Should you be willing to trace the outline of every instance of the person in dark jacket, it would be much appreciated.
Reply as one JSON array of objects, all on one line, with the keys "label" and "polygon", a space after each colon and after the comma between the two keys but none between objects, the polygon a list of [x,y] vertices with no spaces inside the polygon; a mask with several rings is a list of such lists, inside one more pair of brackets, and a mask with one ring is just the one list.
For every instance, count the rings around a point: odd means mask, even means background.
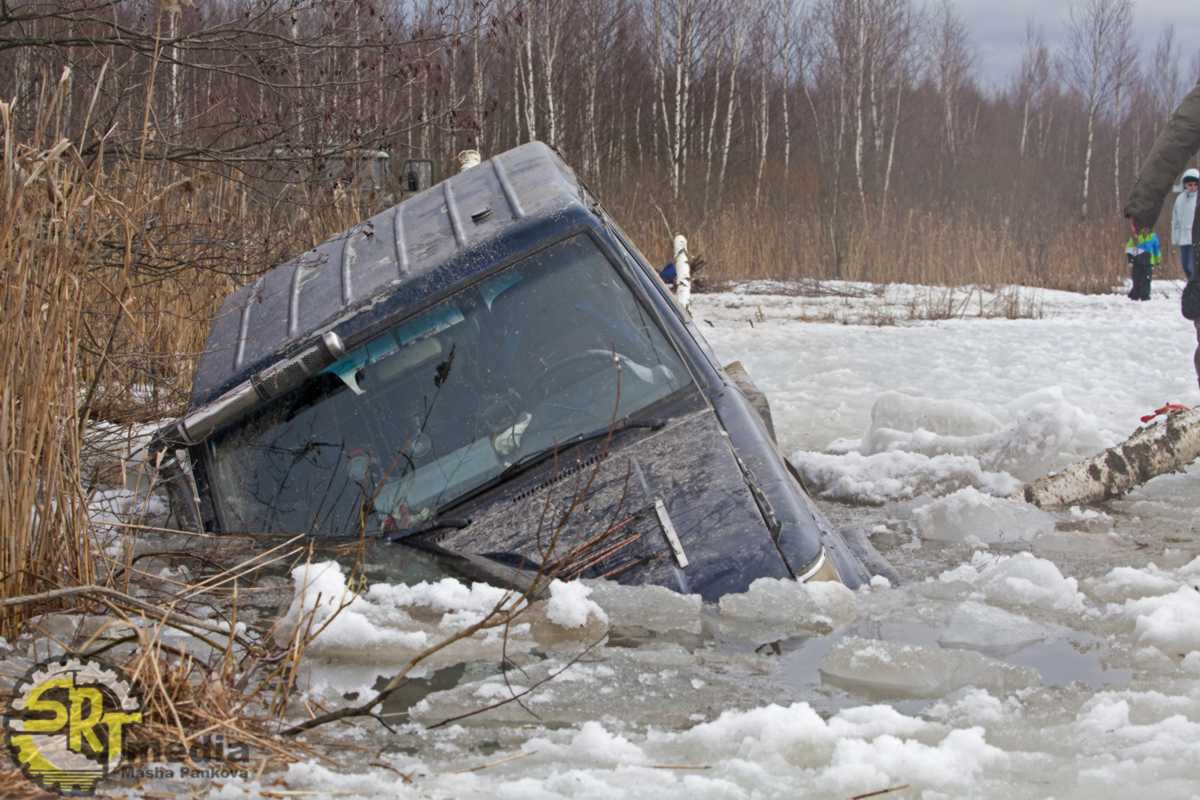
[{"label": "person in dark jacket", "polygon": [[[1200,149],[1200,83],[1198,83],[1183,100],[1154,144],[1131,191],[1124,210],[1125,215],[1130,221],[1134,237],[1152,230],[1157,221],[1167,193],[1192,156]],[[1200,320],[1194,322],[1198,345],[1193,359],[1199,385],[1200,383]],[[1200,214],[1193,213],[1191,243],[1200,243]],[[1196,269],[1200,246],[1192,248],[1193,265],[1190,273],[1196,281],[1200,275]]]},{"label": "person in dark jacket", "polygon": [[1131,300],[1151,300],[1151,285],[1153,269],[1161,263],[1161,252],[1157,236],[1153,231],[1137,233],[1127,242],[1126,254],[1131,266],[1131,279],[1132,287],[1128,295]]}]

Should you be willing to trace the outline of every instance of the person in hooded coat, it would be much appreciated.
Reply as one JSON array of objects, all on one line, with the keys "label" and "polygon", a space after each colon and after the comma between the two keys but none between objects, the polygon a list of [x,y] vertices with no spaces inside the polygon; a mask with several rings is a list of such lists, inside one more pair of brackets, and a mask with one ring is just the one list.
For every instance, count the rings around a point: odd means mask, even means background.
[{"label": "person in hooded coat", "polygon": [[1195,262],[1193,254],[1192,223],[1195,218],[1197,195],[1200,188],[1200,170],[1189,168],[1182,177],[1182,191],[1177,197],[1173,207],[1171,243],[1178,248],[1182,268],[1188,281],[1192,280],[1195,273]]},{"label": "person in hooded coat", "polygon": [[[1152,230],[1157,221],[1167,193],[1189,160],[1200,148],[1200,83],[1198,83],[1182,101],[1155,142],[1130,193],[1124,212],[1133,229],[1134,237]],[[1193,207],[1190,242],[1200,244],[1200,218]],[[1194,323],[1198,346],[1194,356],[1194,367],[1200,385],[1200,319]],[[1192,246],[1191,282],[1196,281],[1199,248]]]}]

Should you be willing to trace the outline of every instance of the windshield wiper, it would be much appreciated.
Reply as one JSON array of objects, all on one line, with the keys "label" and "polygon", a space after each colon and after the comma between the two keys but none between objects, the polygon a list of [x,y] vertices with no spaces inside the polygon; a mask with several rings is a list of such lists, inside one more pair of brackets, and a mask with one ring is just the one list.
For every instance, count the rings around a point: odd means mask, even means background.
[{"label": "windshield wiper", "polygon": [[560,455],[567,450],[589,442],[607,438],[627,429],[639,429],[659,430],[667,424],[667,420],[654,418],[648,419],[632,419],[626,418],[594,431],[574,435],[548,448],[522,456],[494,477],[445,505],[442,510],[446,510],[458,506],[523,473],[544,462]]},{"label": "windshield wiper", "polygon": [[463,529],[469,526],[472,521],[467,518],[448,517],[444,518],[436,517],[421,524],[389,535],[388,543],[398,543],[410,538],[430,533],[447,528]]}]

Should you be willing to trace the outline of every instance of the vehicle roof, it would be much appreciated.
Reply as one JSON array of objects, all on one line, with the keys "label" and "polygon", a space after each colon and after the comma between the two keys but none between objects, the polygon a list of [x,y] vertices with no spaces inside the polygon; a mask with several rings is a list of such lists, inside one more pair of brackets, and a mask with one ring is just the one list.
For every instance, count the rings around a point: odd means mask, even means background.
[{"label": "vehicle roof", "polygon": [[333,329],[350,347],[384,316],[393,317],[405,308],[422,306],[433,297],[444,296],[464,281],[510,255],[515,245],[550,230],[557,231],[587,215],[589,199],[571,169],[546,145],[534,141],[498,155],[417,194],[270,271],[228,296],[214,319],[205,348],[198,361],[191,397],[191,408],[210,402],[221,393]]}]

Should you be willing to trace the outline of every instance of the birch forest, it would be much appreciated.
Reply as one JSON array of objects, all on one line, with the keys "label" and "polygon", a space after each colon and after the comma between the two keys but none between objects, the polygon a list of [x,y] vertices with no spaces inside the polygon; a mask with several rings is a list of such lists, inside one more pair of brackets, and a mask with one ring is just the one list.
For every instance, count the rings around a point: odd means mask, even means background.
[{"label": "birch forest", "polygon": [[536,138],[556,148],[654,260],[666,260],[670,233],[686,232],[708,263],[707,281],[770,277],[966,284],[1011,282],[1087,290],[1107,289],[1122,271],[1120,202],[1168,114],[1200,73],[1200,60],[1171,32],[1138,29],[1132,0],[1076,0],[1062,8],[1062,35],[1051,46],[1042,30],[1029,25],[1018,68],[1003,80],[983,82],[971,32],[953,2],[902,0],[1,0],[0,5],[0,96],[11,102],[15,128],[32,130],[48,97],[56,95],[55,133],[76,143],[86,163],[136,158],[157,165],[160,180],[229,181],[243,208],[257,205],[287,217],[290,239],[227,240],[228,247],[256,249],[255,270],[330,233],[315,221],[297,242],[295,223],[339,202],[357,202],[350,216],[373,213],[386,198],[346,197],[334,178],[300,193],[277,190],[281,165],[321,178],[320,160],[384,150],[393,174],[409,159],[429,159],[442,177],[465,147],[489,155]]}]

